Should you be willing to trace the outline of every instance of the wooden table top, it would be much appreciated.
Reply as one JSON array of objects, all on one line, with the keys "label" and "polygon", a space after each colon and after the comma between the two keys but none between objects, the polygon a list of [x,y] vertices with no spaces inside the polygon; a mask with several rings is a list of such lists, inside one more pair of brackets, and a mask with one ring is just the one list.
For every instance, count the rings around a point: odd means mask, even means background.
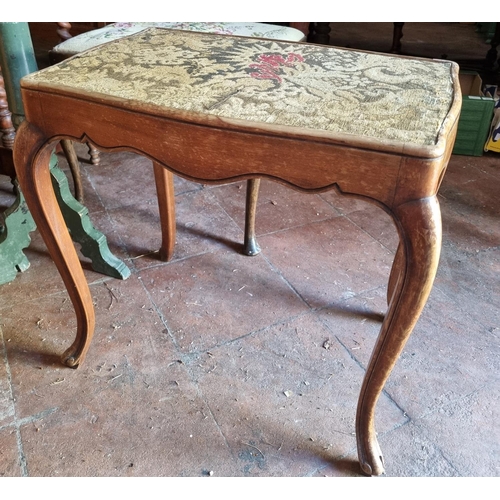
[{"label": "wooden table top", "polygon": [[418,149],[424,155],[432,155],[440,141],[440,132],[459,93],[457,64],[447,61],[427,60],[308,44],[161,29],[155,28],[105,44],[26,77],[21,82],[23,88],[62,94],[109,104],[126,109],[145,111],[164,116],[175,115],[204,122],[208,117],[249,127],[286,129],[290,134],[297,131],[335,138],[346,136],[366,140],[399,149],[404,145]]}]

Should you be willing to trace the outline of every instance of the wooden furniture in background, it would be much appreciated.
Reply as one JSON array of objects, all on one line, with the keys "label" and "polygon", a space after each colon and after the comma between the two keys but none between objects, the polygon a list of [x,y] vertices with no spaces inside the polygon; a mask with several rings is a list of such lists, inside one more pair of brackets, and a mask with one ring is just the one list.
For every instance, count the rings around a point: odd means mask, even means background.
[{"label": "wooden furniture in background", "polygon": [[[37,70],[30,34],[27,23],[0,23],[0,70],[3,74],[0,90],[0,121],[2,136],[2,144],[0,148],[0,173],[8,175],[11,179],[16,197],[14,203],[6,209],[2,216],[2,229],[0,233],[0,283],[6,283],[13,280],[19,271],[24,271],[29,268],[29,263],[22,250],[30,244],[30,233],[36,228],[30,213],[25,204],[23,194],[18,185],[14,170],[12,154],[16,127],[24,120],[24,109],[21,97],[19,81],[22,76]],[[110,252],[105,236],[92,225],[87,209],[72,196],[66,176],[59,168],[56,155],[52,154],[50,160],[51,177],[59,205],[66,223],[71,232],[72,238],[81,245],[81,253],[90,259],[94,270],[115,278],[126,279],[130,274],[128,267]],[[74,164],[79,165],[71,141],[64,139],[60,141],[76,183]]]},{"label": "wooden furniture in background", "polygon": [[[470,60],[463,61],[457,60],[456,62],[460,65],[463,70],[474,70],[480,72],[485,79],[491,79],[491,82],[495,82],[500,71],[500,60],[498,54],[497,48],[500,43],[500,23],[496,23],[495,29],[489,42],[490,47],[484,57],[474,61]],[[399,23],[394,23],[393,39],[393,43],[390,51],[394,53],[401,53],[402,47],[403,30],[406,23],[403,22]],[[446,45],[445,43],[441,49],[446,50]],[[478,23],[468,23],[471,24],[480,24]]]},{"label": "wooden furniture in background", "polygon": [[394,27],[393,32],[393,40],[390,52],[395,53],[400,53],[402,45],[401,44],[401,39],[403,35],[403,29],[404,23],[393,23]]},{"label": "wooden furniture in background", "polygon": [[31,239],[29,235],[36,227],[29,211],[26,206],[25,201],[16,179],[12,149],[14,144],[15,130],[11,118],[11,113],[8,106],[3,77],[0,72],[0,175],[4,175],[10,178],[15,195],[15,200],[0,216],[0,285],[7,283],[15,279],[18,272],[22,272],[29,268],[30,263],[22,251],[29,245]]},{"label": "wooden furniture in background", "polygon": [[500,22],[496,22],[495,31],[490,41],[490,48],[486,55],[485,61],[485,65],[486,69],[498,72],[500,71],[500,59],[497,48],[500,44]]},{"label": "wooden furniture in background", "polygon": [[[15,142],[14,157],[18,177],[39,229],[68,289],[77,317],[76,340],[62,356],[63,363],[73,368],[81,364],[89,347],[95,327],[94,309],[90,291],[54,195],[49,172],[50,142],[56,139],[89,140],[105,151],[130,149],[153,159],[157,185],[165,192],[172,192],[172,173],[203,183],[221,183],[265,177],[301,191],[315,193],[331,189],[369,201],[391,215],[401,238],[388,283],[388,308],[361,387],[356,418],[356,434],[360,464],[365,474],[382,474],[384,465],[374,426],[376,402],[426,302],[436,273],[441,245],[441,219],[437,193],[453,148],[461,102],[457,64],[440,61],[429,61],[312,45],[153,29],[102,46],[21,80],[26,117]],[[168,232],[175,208],[171,195],[163,212],[162,226],[168,239],[176,236]],[[421,102],[427,102],[426,113],[421,113]],[[88,116],[100,116],[100,120],[87,120]]]}]

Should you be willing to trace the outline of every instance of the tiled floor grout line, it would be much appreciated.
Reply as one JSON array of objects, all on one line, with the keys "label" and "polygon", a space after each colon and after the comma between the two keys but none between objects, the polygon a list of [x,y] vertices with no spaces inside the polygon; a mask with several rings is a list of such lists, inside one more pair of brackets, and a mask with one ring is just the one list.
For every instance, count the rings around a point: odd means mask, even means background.
[{"label": "tiled floor grout line", "polygon": [[378,239],[372,235],[350,218],[348,214],[346,215],[345,216],[347,220],[348,220],[360,230],[368,236],[374,241],[376,242],[384,248],[393,255],[395,254],[395,250],[392,249],[388,247],[382,242]]},{"label": "tiled floor grout line", "polygon": [[[356,210],[346,213],[341,212],[334,204],[329,201],[324,199],[324,201],[330,205],[333,208],[338,211],[340,215],[348,220],[363,232],[371,238],[376,241],[386,249],[393,255],[394,251],[386,246],[386,245],[369,233],[350,218],[349,215],[358,211]],[[380,211],[386,212],[379,206],[366,200],[364,200],[368,206],[376,206]],[[349,196],[344,196],[341,194],[339,195],[345,198],[349,198]],[[351,198],[357,199],[357,197],[353,197]],[[396,226],[394,229],[397,232]]]},{"label": "tiled floor grout line", "polygon": [[[355,363],[366,373],[366,369],[358,359],[348,347],[348,346],[344,344],[338,336],[334,334],[327,324],[320,318],[319,318],[325,327],[334,335],[336,339],[339,343],[344,349]],[[385,387],[382,392],[408,420],[404,423],[395,427],[395,428],[387,432],[391,432],[397,428],[405,425],[412,420],[408,415],[408,414],[394,398],[388,393]]]},{"label": "tiled floor grout line", "polygon": [[469,394],[462,395],[451,401],[449,401],[439,407],[437,406],[433,408],[429,409],[424,413],[415,418],[414,420],[422,419],[439,411],[449,406],[465,400],[475,394],[479,393],[480,389],[476,389],[467,393]]},{"label": "tiled floor grout line", "polygon": [[7,377],[9,395],[8,396],[11,403],[11,413],[13,417],[13,422],[8,426],[13,426],[15,429],[19,464],[21,471],[22,477],[29,477],[26,457],[24,452],[20,429],[21,424],[18,420],[15,405],[12,383],[12,376],[8,359],[4,336],[1,327],[0,329],[0,347],[5,366]]},{"label": "tiled floor grout line", "polygon": [[[331,216],[310,222],[306,222],[302,224],[294,225],[284,228],[276,230],[263,233],[257,233],[256,237],[258,241],[262,237],[266,237],[274,235],[278,235],[286,232],[292,230],[301,229],[299,228],[310,226],[321,223],[341,217],[344,218],[354,225],[371,239],[376,242],[393,255],[395,251],[386,246],[386,245],[369,233],[350,218],[349,219],[349,214],[343,214],[339,213],[338,215]],[[233,220],[237,225],[239,229],[241,229],[234,219]],[[230,218],[231,216],[227,212],[226,213]],[[333,204],[331,208],[335,208]],[[257,220],[258,218],[258,212],[257,214]]]},{"label": "tiled floor grout line", "polygon": [[[337,212],[337,215],[326,216],[320,219],[314,220],[316,221],[301,223],[303,224],[292,225],[285,228],[267,232],[259,233],[257,230],[258,226],[259,210],[259,206],[256,207],[256,235],[257,241],[261,237],[277,234],[288,231],[289,230],[296,229],[318,223],[337,218],[341,215],[336,208],[327,201],[320,198],[323,202],[328,204],[331,208]],[[240,225],[220,203],[217,196],[213,195],[214,199],[227,216],[233,221],[237,228],[244,231],[244,224]],[[243,205],[242,209],[243,213],[245,211],[245,207]],[[319,196],[319,194],[313,193],[315,196]],[[214,189],[220,186],[213,186]],[[312,196],[309,193],[308,196]]]},{"label": "tiled floor grout line", "polygon": [[182,358],[182,353],[178,345],[171,329],[168,324],[166,319],[159,307],[154,300],[151,293],[144,283],[141,275],[140,277],[140,272],[138,272],[138,279],[150,302],[154,310],[158,317],[171,340],[179,357]]},{"label": "tiled floor grout line", "polygon": [[[222,211],[232,222],[235,228],[236,228],[241,231],[244,231],[244,227],[240,227],[240,226],[237,222],[226,210],[219,201],[218,197],[212,192],[214,191],[208,191],[212,201],[217,205],[219,206],[219,207]],[[213,186],[214,189],[221,186]],[[242,210],[244,211],[245,209],[243,206]],[[243,244],[243,240],[241,243]]]},{"label": "tiled floor grout line", "polygon": [[[167,321],[164,315],[154,300],[149,290],[139,275],[139,280],[145,292],[149,299],[152,306],[156,312],[160,320],[167,331],[176,351],[176,355],[182,360],[187,358],[191,358],[203,353],[194,353],[184,354],[177,343],[174,335],[167,323]],[[234,456],[234,452],[227,439],[209,403],[203,395],[203,391],[200,389],[199,384],[197,384],[192,372],[189,368],[189,363],[182,362],[183,367],[194,386],[197,393],[201,400],[204,402],[210,413],[217,429],[224,441],[230,453]]]},{"label": "tiled floor grout line", "polygon": [[262,251],[262,256],[265,261],[273,272],[281,278],[281,279],[298,298],[306,305],[309,310],[313,310],[313,309],[302,296],[298,291],[284,276],[281,272]]},{"label": "tiled floor grout line", "polygon": [[[149,290],[144,283],[140,275],[138,277],[140,282],[151,304],[171,339],[176,351],[176,355],[181,359],[188,357],[192,357],[194,355],[187,356],[181,351],[173,333],[167,323],[167,321],[164,315],[154,300]],[[195,387],[196,391],[201,399],[207,407],[218,430],[231,454],[233,454],[233,450],[229,444],[226,437],[221,428],[210,405],[202,395],[202,392],[195,380],[192,373],[188,368],[188,363],[182,362],[184,369]]]},{"label": "tiled floor grout line", "polygon": [[[148,265],[139,269],[134,270],[132,274],[138,275],[144,271],[147,271],[161,267],[164,267],[169,265],[183,262],[192,258],[202,257],[203,256],[212,253],[209,249],[198,253],[185,256],[184,257],[176,258],[175,257],[171,260],[167,262],[159,261],[155,263]],[[157,251],[152,253],[158,253]]]},{"label": "tiled floor grout line", "polygon": [[[463,474],[446,455],[440,447],[436,444],[435,440],[436,439],[429,436],[428,433],[423,430],[422,431],[423,434],[429,442],[432,443],[443,459],[449,466],[452,469],[457,473],[458,477],[462,477],[467,476],[467,474]],[[415,425],[419,424],[415,421],[411,422]]]},{"label": "tiled floor grout line", "polygon": [[[115,279],[115,278],[103,276],[104,277],[88,283],[89,288],[100,285],[104,283]],[[43,295],[44,298],[48,298],[67,295],[67,291],[64,287],[63,289],[46,294]],[[40,301],[40,297],[35,297],[22,302],[26,304]],[[0,311],[7,309],[13,306],[13,304],[7,304],[3,306],[0,305]],[[1,318],[0,320],[0,327],[1,325]]]},{"label": "tiled floor grout line", "polygon": [[479,168],[477,165],[472,165],[472,168],[478,171],[478,175],[481,176],[481,175],[485,175],[492,179],[492,181],[495,180],[495,181],[498,180],[498,173],[495,174],[488,170]]},{"label": "tiled floor grout line", "polygon": [[[378,290],[387,288],[385,284],[383,285],[377,285],[377,286],[361,290],[346,298],[342,298],[342,296],[338,297],[337,301],[338,300],[342,302],[347,302],[353,299],[365,296],[365,295],[370,294]],[[318,312],[331,309],[333,307],[338,303],[336,302],[332,302],[326,305],[312,308],[313,311]],[[379,316],[379,313],[368,313],[367,311],[367,315],[369,314]],[[381,322],[383,319],[381,317]]]},{"label": "tiled floor grout line", "polygon": [[[282,280],[299,299],[311,310],[311,308],[299,293],[283,275],[279,270],[270,260],[263,251],[258,255],[261,255],[264,260],[268,265],[270,267],[271,271],[278,275]],[[232,220],[236,227],[241,229],[237,223],[225,209],[220,203],[215,195],[212,195],[215,201],[229,218]]]},{"label": "tiled floor grout line", "polygon": [[[454,302],[455,304],[455,298],[453,295],[449,295],[441,286],[439,283],[435,283],[432,290],[436,290],[439,293],[444,297],[445,297],[447,301]],[[478,319],[477,318],[476,322],[481,325],[482,328],[489,333],[495,336],[495,334]],[[463,310],[462,314],[466,316],[468,319],[472,319],[472,317],[469,312]],[[500,338],[499,341],[500,343]]]},{"label": "tiled floor grout line", "polygon": [[[336,219],[344,216],[341,214],[337,214],[339,215],[334,215],[326,217],[309,222],[305,222],[301,224],[291,225],[285,228],[279,229],[272,231],[260,233],[257,234],[257,240],[262,237],[266,237],[274,235],[278,235],[285,232],[302,228],[325,222],[331,220]],[[258,212],[257,217],[258,219]]]},{"label": "tiled floor grout line", "polygon": [[230,346],[232,344],[253,336],[255,336],[265,332],[283,323],[291,322],[313,313],[313,311],[306,311],[293,316],[288,316],[284,318],[279,319],[275,322],[271,324],[265,326],[259,329],[251,331],[233,339],[228,340],[214,345],[202,350],[189,352],[189,354],[185,354],[185,356],[192,357],[200,356],[201,355],[226,346]]},{"label": "tiled floor grout line", "polygon": [[[83,172],[87,180],[90,184],[95,194],[103,208],[103,211],[107,220],[111,226],[117,236],[118,240],[118,245],[121,250],[126,256],[124,260],[128,260],[127,264],[132,268],[130,270],[133,274],[136,269],[133,258],[128,251],[128,248],[120,233],[116,227],[114,220],[111,216],[108,209],[105,204],[96,188],[91,175],[84,167]],[[95,212],[91,213],[89,211],[89,217],[92,218],[95,214]],[[100,168],[97,166],[91,165],[91,167]],[[106,238],[109,238],[104,232]],[[92,224],[94,224],[91,219]]]}]

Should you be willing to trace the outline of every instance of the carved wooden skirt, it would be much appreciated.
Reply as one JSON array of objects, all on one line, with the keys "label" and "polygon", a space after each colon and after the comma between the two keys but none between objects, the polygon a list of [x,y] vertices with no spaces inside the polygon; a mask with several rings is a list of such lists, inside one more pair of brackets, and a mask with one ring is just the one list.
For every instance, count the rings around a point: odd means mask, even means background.
[{"label": "carved wooden skirt", "polygon": [[[357,196],[376,204],[392,216],[401,238],[388,283],[388,309],[361,388],[356,419],[356,433],[361,469],[368,474],[381,474],[384,468],[374,426],[374,408],[387,379],[427,300],[437,269],[441,245],[441,215],[436,195],[453,147],[461,101],[457,64],[304,44],[156,29],[152,29],[109,43],[24,78],[21,83],[26,118],[17,135],[14,154],[17,173],[30,210],[65,283],[77,314],[77,335],[73,344],[63,355],[63,363],[74,368],[84,360],[94,329],[94,311],[89,289],[53,193],[48,162],[53,143],[62,139],[91,142],[104,150],[129,150],[146,155],[154,161],[157,186],[166,203],[161,207],[163,229],[172,223],[174,210],[172,173],[203,183],[224,183],[246,179],[268,178],[302,191],[315,193],[334,188],[343,194]],[[173,236],[164,233],[164,241]]]}]

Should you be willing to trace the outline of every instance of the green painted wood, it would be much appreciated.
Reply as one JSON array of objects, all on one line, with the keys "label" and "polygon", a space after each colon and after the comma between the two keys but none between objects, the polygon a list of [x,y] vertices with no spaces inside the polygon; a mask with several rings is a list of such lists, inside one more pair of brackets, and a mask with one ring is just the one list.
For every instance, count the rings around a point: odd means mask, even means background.
[{"label": "green painted wood", "polygon": [[28,23],[22,22],[2,22],[0,25],[0,63],[4,80],[5,88],[14,126],[17,128],[24,119],[24,107],[22,101],[19,82],[22,77],[28,74],[38,70],[36,62],[30,33]]},{"label": "green painted wood", "polygon": [[125,279],[129,277],[131,273],[128,267],[119,259],[113,255],[109,249],[106,237],[93,226],[88,213],[88,209],[74,198],[70,190],[67,178],[63,171],[57,166],[57,159],[54,154],[51,160],[51,170],[52,182],[61,211],[71,236],[74,241],[80,244],[82,254],[90,259],[92,268],[96,271],[109,276],[120,279]]},{"label": "green painted wood", "polygon": [[487,141],[494,109],[494,100],[490,98],[474,96],[463,96],[462,106],[461,111],[453,154],[473,156],[481,156],[484,152],[484,146]]},{"label": "green painted wood", "polygon": [[29,233],[35,230],[36,226],[28,209],[21,191],[15,179],[14,186],[16,193],[16,200],[1,216],[0,226],[3,228],[0,234],[0,284],[8,283],[14,279],[18,272],[22,272],[29,268],[30,264],[26,256],[24,255],[23,250],[29,246],[31,239]]},{"label": "green painted wood", "polygon": [[[125,279],[131,274],[129,268],[109,250],[106,237],[92,225],[87,208],[80,204],[72,195],[65,174],[57,167],[57,158],[54,153],[51,158],[51,173],[56,194],[65,220],[73,240],[80,244],[82,254],[91,259],[93,269],[106,275],[120,279]],[[16,128],[24,118],[24,109],[21,97],[19,81],[24,76],[38,70],[37,66],[28,23],[5,23],[0,23],[0,64],[3,74],[9,107],[13,115],[13,123]],[[29,245],[30,238],[24,247],[19,246],[16,251],[15,246],[23,244],[26,240],[25,227],[15,226],[23,223],[16,214],[25,211],[30,215],[25,205],[19,204],[6,215],[9,219],[9,230],[1,247],[0,276],[4,276],[5,282],[0,280],[0,284],[10,281],[14,278],[12,266],[19,271],[23,271],[28,267],[29,263],[21,250]],[[19,255],[19,252],[25,259],[11,259],[7,255]],[[19,237],[13,236],[19,231]],[[19,260],[17,264],[10,261]],[[8,252],[5,240],[9,245]]]}]

